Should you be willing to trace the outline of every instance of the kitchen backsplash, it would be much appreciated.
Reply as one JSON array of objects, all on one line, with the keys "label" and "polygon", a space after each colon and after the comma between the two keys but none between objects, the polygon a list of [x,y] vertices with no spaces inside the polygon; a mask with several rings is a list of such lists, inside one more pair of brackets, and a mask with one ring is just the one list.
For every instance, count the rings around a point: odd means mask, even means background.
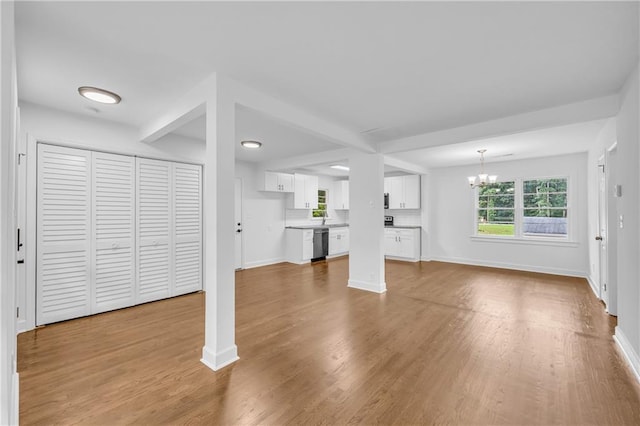
[{"label": "kitchen backsplash", "polygon": [[[314,224],[320,222],[322,218],[312,218],[312,210],[294,209],[285,209],[285,226],[294,226]],[[328,216],[325,223],[327,224],[348,223],[349,217],[347,210],[328,210]]]},{"label": "kitchen backsplash", "polygon": [[400,210],[388,209],[384,211],[385,216],[394,216],[394,225],[399,226],[421,226],[421,210]]}]

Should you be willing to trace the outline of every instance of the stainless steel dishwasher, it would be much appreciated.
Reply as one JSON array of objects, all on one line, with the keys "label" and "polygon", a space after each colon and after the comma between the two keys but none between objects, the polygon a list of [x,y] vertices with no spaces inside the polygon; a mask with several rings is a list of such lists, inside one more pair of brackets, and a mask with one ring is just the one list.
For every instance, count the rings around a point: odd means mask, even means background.
[{"label": "stainless steel dishwasher", "polygon": [[328,254],[328,250],[329,230],[328,228],[314,228],[313,243],[313,256],[311,260],[312,261],[324,260]]}]

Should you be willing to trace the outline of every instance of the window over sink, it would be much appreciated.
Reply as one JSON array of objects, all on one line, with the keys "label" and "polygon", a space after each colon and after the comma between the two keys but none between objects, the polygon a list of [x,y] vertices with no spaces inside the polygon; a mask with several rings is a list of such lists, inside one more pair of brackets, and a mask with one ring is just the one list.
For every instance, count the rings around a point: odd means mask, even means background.
[{"label": "window over sink", "polygon": [[321,218],[327,214],[327,207],[328,191],[325,189],[318,189],[318,208],[312,211],[312,217],[317,218]]}]

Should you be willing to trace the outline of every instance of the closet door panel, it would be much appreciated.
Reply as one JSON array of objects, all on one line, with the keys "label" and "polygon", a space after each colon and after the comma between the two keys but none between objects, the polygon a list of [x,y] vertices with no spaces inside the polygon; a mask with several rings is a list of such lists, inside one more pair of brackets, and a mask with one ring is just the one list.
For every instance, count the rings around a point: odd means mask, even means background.
[{"label": "closet door panel", "polygon": [[88,151],[38,144],[37,187],[37,206],[36,223],[37,229],[36,326],[90,314],[90,297],[91,209],[91,155]]},{"label": "closet door panel", "polygon": [[136,162],[137,174],[137,265],[138,272],[137,283],[137,303],[142,303],[171,296],[172,271],[172,252],[171,248],[172,238],[172,185],[171,178],[172,164],[169,162],[137,158]]},{"label": "closet door panel", "polygon": [[92,314],[129,306],[135,305],[135,158],[127,156],[93,152],[92,157],[93,231],[94,239],[92,293]]},{"label": "closet door panel", "polygon": [[201,166],[176,163],[174,167],[174,204],[175,230],[174,250],[175,270],[174,295],[184,294],[202,289],[202,199]]}]

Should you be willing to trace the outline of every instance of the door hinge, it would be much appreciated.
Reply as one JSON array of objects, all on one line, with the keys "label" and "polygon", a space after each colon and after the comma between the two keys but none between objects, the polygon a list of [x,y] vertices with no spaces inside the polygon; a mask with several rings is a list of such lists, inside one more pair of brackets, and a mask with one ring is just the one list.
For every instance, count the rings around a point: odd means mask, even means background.
[{"label": "door hinge", "polygon": [[17,307],[16,310],[16,318],[19,318],[19,307]]},{"label": "door hinge", "polygon": [[605,282],[604,287],[605,292],[607,289],[607,285]]},{"label": "door hinge", "polygon": [[19,166],[21,163],[21,157],[25,156],[26,158],[26,154],[22,153],[18,153],[17,156],[18,156],[17,161]]}]

